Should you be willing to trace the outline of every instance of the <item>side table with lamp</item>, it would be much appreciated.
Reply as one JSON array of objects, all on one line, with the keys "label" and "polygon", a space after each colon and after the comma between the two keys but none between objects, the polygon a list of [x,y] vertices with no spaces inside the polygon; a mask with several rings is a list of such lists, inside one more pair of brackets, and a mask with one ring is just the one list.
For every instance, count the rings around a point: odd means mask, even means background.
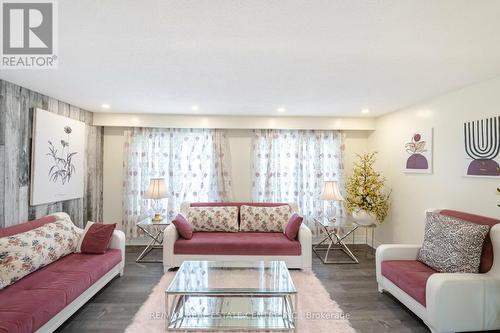
[{"label": "side table with lamp", "polygon": [[145,260],[144,257],[150,253],[154,249],[163,249],[163,231],[170,223],[169,219],[164,219],[162,215],[162,205],[161,200],[167,198],[167,190],[164,178],[151,178],[148,188],[144,195],[144,199],[150,199],[154,200],[153,205],[153,209],[154,213],[153,217],[148,216],[138,219],[137,227],[145,233],[151,240],[141,253],[136,260],[136,262],[146,263],[157,262],[162,262],[162,260]]},{"label": "side table with lamp", "polygon": [[[317,244],[313,246],[313,250],[317,256],[321,259],[324,264],[359,263],[358,258],[354,255],[353,250],[349,248],[345,241],[347,237],[352,236],[354,246],[354,232],[360,227],[365,228],[365,239],[368,245],[367,229],[372,228],[372,248],[373,246],[373,225],[364,224],[359,222],[351,216],[337,216],[334,201],[345,202],[336,181],[325,181],[322,193],[321,192],[320,200],[330,201],[326,216],[317,216],[313,218],[314,221],[324,233],[326,236]],[[336,250],[342,251],[350,258],[346,260],[333,259],[329,258],[330,253]]]}]

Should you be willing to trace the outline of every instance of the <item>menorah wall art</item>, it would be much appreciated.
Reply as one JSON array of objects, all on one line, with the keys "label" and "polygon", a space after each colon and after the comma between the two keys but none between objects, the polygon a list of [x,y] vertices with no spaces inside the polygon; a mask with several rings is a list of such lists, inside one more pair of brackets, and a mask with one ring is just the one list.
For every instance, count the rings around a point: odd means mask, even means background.
[{"label": "menorah wall art", "polygon": [[467,164],[467,170],[466,175],[469,176],[496,177],[500,177],[499,152],[500,154],[500,116],[464,123],[464,142]]}]

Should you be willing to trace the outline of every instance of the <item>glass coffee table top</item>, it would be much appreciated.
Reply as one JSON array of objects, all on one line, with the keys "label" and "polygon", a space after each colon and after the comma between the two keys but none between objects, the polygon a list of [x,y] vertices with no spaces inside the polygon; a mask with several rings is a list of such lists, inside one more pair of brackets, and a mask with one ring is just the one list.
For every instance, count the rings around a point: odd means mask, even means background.
[{"label": "glass coffee table top", "polygon": [[291,331],[296,328],[297,292],[285,263],[281,261],[263,262],[222,262],[200,261],[185,261],[181,266],[166,291],[165,300],[167,319],[166,325],[167,331],[224,331],[228,330],[275,331]]},{"label": "glass coffee table top", "polygon": [[203,261],[185,261],[179,269],[174,279],[167,290],[168,293],[196,294],[198,295],[211,294],[251,294],[255,295],[268,294],[290,294],[297,293],[285,263],[283,261],[259,262],[225,262]]}]

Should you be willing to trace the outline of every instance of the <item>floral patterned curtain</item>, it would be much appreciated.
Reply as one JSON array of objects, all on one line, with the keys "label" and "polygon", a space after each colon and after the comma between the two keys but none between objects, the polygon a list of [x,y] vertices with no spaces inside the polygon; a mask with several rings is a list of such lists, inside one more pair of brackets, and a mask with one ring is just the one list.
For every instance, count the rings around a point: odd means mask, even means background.
[{"label": "floral patterned curtain", "polygon": [[[255,130],[252,145],[252,157],[253,161],[252,170],[252,197],[254,201],[265,202],[297,202],[301,213],[316,237],[320,233],[310,217],[325,213],[328,203],[319,199],[323,186],[323,180],[335,180],[339,182],[340,189],[344,188],[343,166],[344,134],[338,131],[298,130]],[[336,201],[337,215],[344,214],[344,207]]]},{"label": "floral patterned curtain", "polygon": [[150,212],[152,202],[142,198],[148,186],[150,178],[157,177],[165,178],[169,195],[167,207],[163,207],[168,219],[172,218],[178,212],[183,201],[221,201],[232,200],[232,189],[230,175],[230,158],[227,139],[223,130],[211,129],[175,129],[136,128],[125,131],[124,160],[123,203],[123,219],[121,228],[126,234],[129,239],[138,237],[136,224],[140,218]]}]

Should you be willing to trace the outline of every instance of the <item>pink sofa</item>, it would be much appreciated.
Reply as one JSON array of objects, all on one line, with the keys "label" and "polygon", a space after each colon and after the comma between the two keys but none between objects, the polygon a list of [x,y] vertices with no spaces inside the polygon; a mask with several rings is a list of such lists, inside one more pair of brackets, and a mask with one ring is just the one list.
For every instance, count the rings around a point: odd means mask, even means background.
[{"label": "pink sofa", "polygon": [[417,315],[428,325],[432,332],[456,332],[500,329],[500,259],[494,258],[494,252],[500,252],[500,220],[451,210],[436,210],[440,214],[460,218],[471,222],[491,226],[490,231],[483,246],[480,268],[480,274],[460,273],[439,273],[428,266],[416,260],[420,245],[391,244],[378,246],[376,253],[376,272],[379,291],[388,291]]},{"label": "pink sofa", "polygon": [[[58,327],[112,279],[117,275],[123,274],[124,262],[125,236],[121,231],[115,230],[111,241],[110,248],[104,255],[93,255],[76,253],[68,255],[26,276],[12,285],[0,290],[0,332],[17,333],[44,332],[52,332]],[[9,236],[37,228],[47,223],[53,222],[58,218],[70,218],[64,213],[57,213],[40,219],[5,228],[0,230],[0,238]]]},{"label": "pink sofa", "polygon": [[[281,232],[195,232],[190,240],[184,239],[180,237],[174,225],[167,227],[164,233],[164,244],[163,263],[165,272],[171,268],[180,266],[183,261],[188,260],[248,261],[267,260],[284,260],[289,268],[311,269],[311,232],[303,223],[296,240],[290,240]],[[184,203],[180,210],[185,214],[188,207],[220,206],[237,206],[246,205],[266,207],[272,207],[286,205],[290,205],[293,211],[298,211],[296,204],[276,203],[264,203],[230,202],[228,203]]]}]

